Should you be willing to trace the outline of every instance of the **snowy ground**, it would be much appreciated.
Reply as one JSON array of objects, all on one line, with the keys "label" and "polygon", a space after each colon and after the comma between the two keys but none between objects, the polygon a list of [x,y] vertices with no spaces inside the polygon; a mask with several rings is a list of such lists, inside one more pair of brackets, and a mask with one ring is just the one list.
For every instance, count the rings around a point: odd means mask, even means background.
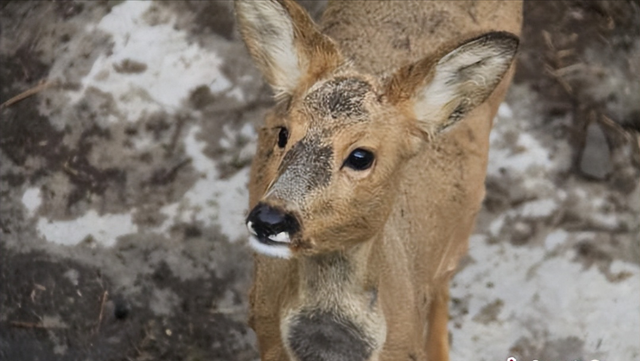
[{"label": "snowy ground", "polygon": [[[1,4],[0,102],[46,81],[41,92],[2,108],[0,124],[0,359],[171,359],[256,360],[255,338],[245,323],[251,264],[243,221],[247,203],[246,182],[256,134],[254,129],[271,104],[268,91],[239,41],[227,2],[124,2],[119,3],[53,2]],[[559,29],[542,28],[549,10],[528,4],[519,75],[499,113],[492,136],[487,198],[467,258],[452,283],[451,322],[452,360],[640,360],[640,160],[637,135],[610,121],[638,122],[638,86],[640,38],[628,21],[637,26],[638,5],[630,2],[624,10],[605,1],[586,6],[556,1]],[[586,38],[593,27],[606,37],[608,47]],[[541,60],[551,65],[544,78],[535,70]],[[314,13],[322,6],[308,2]]]}]

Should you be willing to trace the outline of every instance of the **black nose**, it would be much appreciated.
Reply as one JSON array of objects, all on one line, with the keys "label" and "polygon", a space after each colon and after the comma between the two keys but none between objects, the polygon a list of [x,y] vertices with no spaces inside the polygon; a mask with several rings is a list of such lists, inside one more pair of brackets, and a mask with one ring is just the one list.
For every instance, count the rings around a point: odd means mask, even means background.
[{"label": "black nose", "polygon": [[250,213],[247,218],[247,224],[249,231],[255,234],[259,240],[265,243],[274,242],[288,242],[290,237],[299,230],[299,223],[293,215],[275,207],[270,206],[264,203],[259,203]]}]

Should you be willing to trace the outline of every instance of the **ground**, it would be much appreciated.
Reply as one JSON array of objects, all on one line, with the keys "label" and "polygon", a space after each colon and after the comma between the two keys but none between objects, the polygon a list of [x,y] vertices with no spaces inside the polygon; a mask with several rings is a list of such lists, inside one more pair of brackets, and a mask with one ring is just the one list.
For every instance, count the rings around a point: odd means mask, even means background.
[{"label": "ground", "polygon": [[[246,183],[256,135],[255,129],[272,103],[270,93],[239,40],[229,2],[129,2],[12,2],[0,4],[0,360],[257,360],[255,337],[245,322],[252,263],[243,222],[247,206]],[[468,254],[452,283],[450,319],[452,360],[640,360],[640,151],[636,129],[640,129],[640,7],[637,1],[530,1],[525,4],[525,22],[515,81],[495,121],[487,182],[487,195]],[[316,17],[324,2],[304,2]]]}]

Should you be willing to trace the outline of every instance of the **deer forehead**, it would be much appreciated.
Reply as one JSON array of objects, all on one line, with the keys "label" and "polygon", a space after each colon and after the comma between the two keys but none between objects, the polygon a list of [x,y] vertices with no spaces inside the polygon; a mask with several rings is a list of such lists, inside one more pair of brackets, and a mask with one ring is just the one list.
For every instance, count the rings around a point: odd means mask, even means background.
[{"label": "deer forehead", "polygon": [[327,80],[316,83],[297,101],[293,113],[291,125],[300,131],[292,130],[298,134],[297,138],[313,147],[305,147],[305,151],[318,151],[321,147],[324,152],[326,147],[333,148],[335,155],[343,156],[344,148],[350,144],[354,144],[366,134],[371,133],[376,114],[380,113],[381,106],[374,83],[360,77],[336,76]]},{"label": "deer forehead", "polygon": [[365,104],[375,98],[375,94],[373,86],[367,81],[363,79],[355,77],[338,76],[326,81],[317,83],[309,90],[303,100],[303,105],[313,118],[323,122],[334,120],[338,120],[341,124],[364,121],[368,119],[369,113]]}]

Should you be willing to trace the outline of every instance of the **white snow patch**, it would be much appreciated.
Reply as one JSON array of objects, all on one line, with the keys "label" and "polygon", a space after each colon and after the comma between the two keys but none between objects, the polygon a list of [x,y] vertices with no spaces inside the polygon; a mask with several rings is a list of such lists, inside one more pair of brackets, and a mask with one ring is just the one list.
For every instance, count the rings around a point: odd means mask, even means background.
[{"label": "white snow patch", "polygon": [[118,237],[137,232],[137,227],[132,221],[132,217],[130,213],[122,214],[106,214],[101,216],[94,210],[89,210],[84,216],[70,221],[52,221],[42,217],[38,220],[37,227],[38,233],[48,241],[69,246],[77,245],[89,236],[92,236],[95,241],[102,246],[109,247],[115,245]]},{"label": "white snow patch", "polygon": [[[215,53],[190,42],[186,32],[174,29],[175,15],[166,12],[164,23],[150,25],[143,17],[154,6],[152,1],[126,1],[112,8],[110,13],[101,19],[99,23],[90,27],[88,31],[98,30],[111,34],[114,44],[112,52],[99,56],[88,75],[82,79],[82,87],[80,91],[70,93],[72,101],[77,102],[82,98],[87,88],[94,87],[104,92],[114,94],[121,114],[125,114],[128,121],[137,121],[141,116],[162,110],[172,112],[181,105],[192,89],[206,84],[214,94],[231,89],[232,84],[221,72],[219,68],[223,60]],[[146,70],[139,72],[118,72],[114,70],[125,61],[132,61],[146,65]]]},{"label": "white snow patch", "polygon": [[525,203],[522,208],[521,213],[524,217],[537,218],[547,217],[553,214],[553,212],[558,209],[558,205],[554,199],[541,199]]},{"label": "white snow patch", "polygon": [[550,251],[561,245],[566,241],[568,237],[568,233],[563,230],[557,230],[548,234],[544,243],[546,251]]},{"label": "white snow patch", "polygon": [[233,242],[248,236],[244,220],[248,202],[246,187],[250,171],[247,166],[228,179],[219,179],[218,171],[214,162],[204,154],[205,143],[196,138],[201,129],[199,126],[194,126],[189,131],[185,139],[185,148],[187,155],[191,157],[194,168],[202,173],[202,177],[183,197],[179,202],[165,206],[160,211],[169,217],[163,225],[154,230],[154,232],[164,232],[175,222],[189,222],[200,221],[206,226],[219,225],[221,232]]},{"label": "white snow patch", "polygon": [[249,178],[249,169],[245,167],[242,171],[238,172],[235,176],[227,180],[220,180],[216,182],[217,191],[215,196],[218,198],[220,207],[217,221],[221,228],[222,233],[226,235],[231,241],[237,240],[241,238],[246,238],[248,234],[245,225],[245,215],[248,205],[247,183]]},{"label": "white snow patch", "polygon": [[502,102],[504,103],[501,103],[498,109],[498,116],[502,118],[509,118],[509,119],[513,118],[513,112],[509,105],[505,102]]},{"label": "white snow patch", "polygon": [[62,275],[66,278],[75,286],[78,286],[79,282],[80,275],[78,271],[75,269],[69,269]]},{"label": "white snow patch", "polygon": [[513,154],[511,149],[514,145],[509,145],[505,147],[500,146],[499,142],[503,141],[503,135],[500,131],[491,133],[491,145],[489,157],[488,174],[495,176],[501,176],[500,168],[508,169],[516,174],[521,174],[534,167],[545,169],[552,169],[554,164],[550,159],[548,150],[540,144],[537,140],[527,133],[519,133],[517,142],[515,147],[519,151]]},{"label": "white snow patch", "polygon": [[592,241],[596,239],[596,233],[588,231],[585,231],[581,232],[576,232],[574,233],[576,241],[581,242],[588,241]]},{"label": "white snow patch", "polygon": [[506,213],[505,213],[498,215],[491,223],[489,227],[489,231],[492,236],[496,236],[499,234],[503,227],[505,222]]},{"label": "white snow patch", "polygon": [[[257,140],[256,139],[257,136],[255,132],[254,128],[251,124],[247,123],[238,131],[233,130],[230,126],[225,124],[223,127],[223,131],[224,137],[221,138],[219,144],[227,153],[222,156],[218,161],[222,161],[228,163],[232,162],[249,163],[256,151]],[[241,147],[238,152],[238,147]]]},{"label": "white snow patch", "polygon": [[237,87],[235,87],[227,92],[227,95],[233,97],[238,101],[241,102],[245,102],[246,100],[243,90],[239,87],[235,86]]},{"label": "white snow patch", "polygon": [[29,217],[33,217],[36,211],[42,203],[41,193],[39,187],[33,187],[35,188],[30,188],[26,190],[22,197],[22,202],[27,210]]},{"label": "white snow patch", "polygon": [[134,148],[138,151],[143,151],[152,148],[156,146],[158,142],[155,140],[150,136],[142,134],[140,134],[135,137],[133,137],[132,141]]},{"label": "white snow patch", "polygon": [[209,157],[204,154],[204,150],[206,147],[206,143],[197,139],[197,135],[201,130],[201,126],[193,126],[189,131],[184,140],[186,154],[191,158],[193,167],[197,170],[211,177],[217,177],[217,172],[215,169],[215,164]]},{"label": "white snow patch", "polygon": [[[585,341],[585,352],[596,353],[598,349],[609,350],[608,358],[612,360],[631,360],[637,353],[637,341],[640,334],[640,315],[637,311],[637,301],[640,297],[640,267],[617,260],[616,268],[629,272],[630,276],[621,282],[614,284],[609,282],[596,267],[585,270],[580,264],[572,262],[572,252],[568,252],[559,257],[545,259],[544,249],[513,246],[507,243],[475,245],[471,243],[470,254],[475,261],[456,274],[451,291],[451,297],[469,298],[468,313],[452,321],[460,324],[460,328],[452,327],[453,341],[451,352],[452,360],[491,360],[508,357],[508,350],[521,338],[536,339],[531,330],[542,329],[550,333],[545,337],[550,340],[575,337]],[[503,305],[495,322],[483,323],[472,321],[482,308],[498,299],[503,300]],[[484,286],[490,282],[494,288]]]},{"label": "white snow patch", "polygon": [[624,272],[631,273],[633,274],[636,270],[636,266],[629,263],[618,260],[614,260],[611,264],[609,269],[611,273],[620,273]]},{"label": "white snow patch", "polygon": [[611,214],[593,213],[590,218],[598,226],[607,229],[614,229],[618,228],[619,224],[620,216],[616,214]]}]

